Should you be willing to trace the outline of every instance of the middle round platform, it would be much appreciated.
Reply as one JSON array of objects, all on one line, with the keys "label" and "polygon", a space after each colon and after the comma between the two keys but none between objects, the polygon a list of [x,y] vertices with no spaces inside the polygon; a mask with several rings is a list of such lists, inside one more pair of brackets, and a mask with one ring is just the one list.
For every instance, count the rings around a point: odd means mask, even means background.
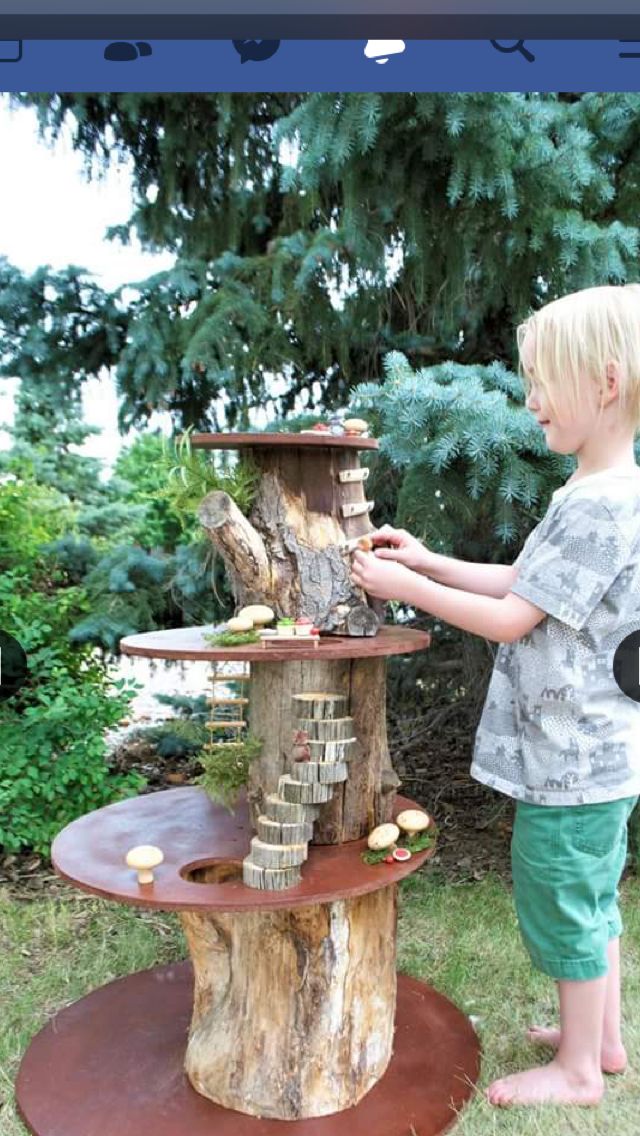
[{"label": "middle round platform", "polygon": [[372,658],[411,653],[430,647],[431,637],[429,632],[389,625],[380,627],[376,635],[363,637],[321,636],[319,645],[315,648],[312,642],[304,640],[299,644],[278,646],[276,639],[271,645],[252,644],[236,647],[213,648],[204,638],[204,633],[210,634],[214,630],[212,626],[181,628],[148,632],[125,637],[119,644],[124,655],[181,660],[270,662]]},{"label": "middle round platform", "polygon": [[[206,865],[239,866],[250,850],[252,829],[246,795],[241,794],[234,814],[212,801],[202,788],[187,787],[146,794],[113,804],[86,815],[69,824],[55,839],[51,853],[56,872],[70,883],[96,895],[134,905],[167,910],[199,911],[215,909],[237,911],[304,906],[349,898],[384,888],[412,873],[434,854],[436,845],[412,855],[409,861],[368,865],[361,858],[367,847],[366,838],[341,844],[312,846],[302,869],[302,882],[279,892],[246,887],[238,877],[219,883],[197,883],[184,878],[186,872]],[[135,873],[124,861],[128,849],[141,844],[157,845],[164,853],[164,862],[156,870],[153,884],[139,885]],[[393,809],[393,817],[405,809],[421,808],[409,799],[397,795]]]}]

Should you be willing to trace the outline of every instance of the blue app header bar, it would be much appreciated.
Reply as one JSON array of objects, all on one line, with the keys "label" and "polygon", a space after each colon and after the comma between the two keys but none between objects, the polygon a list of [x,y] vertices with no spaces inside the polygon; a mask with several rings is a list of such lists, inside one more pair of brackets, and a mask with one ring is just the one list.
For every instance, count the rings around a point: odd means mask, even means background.
[{"label": "blue app header bar", "polygon": [[640,35],[638,40],[589,40],[555,41],[528,39],[441,41],[367,38],[332,41],[238,38],[233,40],[155,41],[151,39],[83,41],[0,41],[0,91],[142,91],[146,92],[273,91],[568,91],[572,92],[637,90],[640,80]]}]

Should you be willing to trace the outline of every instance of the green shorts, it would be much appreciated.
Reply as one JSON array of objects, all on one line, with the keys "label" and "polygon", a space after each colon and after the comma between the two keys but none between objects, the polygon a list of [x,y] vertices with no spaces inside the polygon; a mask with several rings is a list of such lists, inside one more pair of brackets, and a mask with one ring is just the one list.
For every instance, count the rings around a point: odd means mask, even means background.
[{"label": "green shorts", "polygon": [[517,801],[511,849],[514,900],[522,938],[535,966],[555,979],[586,980],[604,976],[608,971],[607,948],[609,939],[617,937],[622,931],[617,888],[625,865],[627,846],[627,821],[637,801],[636,796],[604,803],[567,806],[543,806]]}]

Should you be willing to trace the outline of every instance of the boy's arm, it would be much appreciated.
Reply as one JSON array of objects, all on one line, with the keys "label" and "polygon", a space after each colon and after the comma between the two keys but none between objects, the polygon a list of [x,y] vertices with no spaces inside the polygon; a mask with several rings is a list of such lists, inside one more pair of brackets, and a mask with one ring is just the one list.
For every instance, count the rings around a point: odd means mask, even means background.
[{"label": "boy's arm", "polygon": [[522,637],[547,615],[545,611],[511,592],[502,598],[493,597],[442,585],[394,561],[380,559],[373,554],[358,551],[354,555],[352,566],[352,579],[370,595],[380,598],[400,600],[425,611],[433,616],[461,629],[501,643],[510,643]]},{"label": "boy's arm", "polygon": [[497,598],[506,596],[517,577],[517,569],[512,565],[467,562],[435,553],[429,553],[429,569],[424,571],[425,575],[446,586]]},{"label": "boy's arm", "polygon": [[528,633],[546,616],[546,612],[520,597],[510,592],[500,598],[445,586],[412,573],[414,579],[408,581],[402,596],[397,597],[456,627],[498,643],[511,643]]}]

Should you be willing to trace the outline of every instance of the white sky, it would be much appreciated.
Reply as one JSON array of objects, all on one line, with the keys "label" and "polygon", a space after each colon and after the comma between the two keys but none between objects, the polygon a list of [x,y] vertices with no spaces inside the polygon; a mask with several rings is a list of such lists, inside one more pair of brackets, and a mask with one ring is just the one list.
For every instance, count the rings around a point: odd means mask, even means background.
[{"label": "white sky", "polygon": [[[126,221],[132,210],[130,166],[111,164],[103,180],[87,181],[82,156],[73,150],[67,128],[53,149],[39,138],[35,111],[30,108],[9,109],[7,96],[0,96],[0,154],[3,162],[0,180],[0,254],[27,274],[45,263],[58,270],[72,263],[87,269],[105,289],[110,290],[124,283],[135,281],[170,266],[175,258],[169,253],[153,255],[142,252],[137,240],[126,246],[104,239],[107,227]],[[117,402],[111,376],[105,371],[101,377],[84,385],[85,421],[103,427],[103,433],[88,439],[83,451],[112,462],[124,440],[117,432]],[[0,425],[11,423],[13,416],[13,397],[17,382],[0,378]],[[0,450],[10,447],[10,435],[0,429]],[[166,416],[153,416],[149,429],[165,422]]]}]

